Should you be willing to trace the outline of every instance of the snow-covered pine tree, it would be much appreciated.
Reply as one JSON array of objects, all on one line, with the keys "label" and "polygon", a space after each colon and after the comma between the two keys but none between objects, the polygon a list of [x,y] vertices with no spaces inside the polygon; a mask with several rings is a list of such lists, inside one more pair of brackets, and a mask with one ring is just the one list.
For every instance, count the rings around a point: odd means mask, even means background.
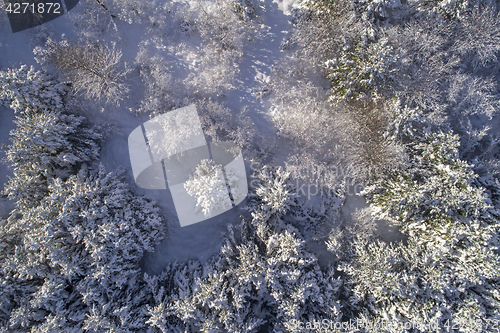
[{"label": "snow-covered pine tree", "polygon": [[[411,168],[368,188],[365,193],[372,204],[380,208],[382,212],[400,221],[402,230],[408,237],[408,244],[389,245],[378,242],[373,243],[359,242],[355,245],[356,259],[344,268],[353,278],[355,295],[362,299],[367,310],[363,318],[370,322],[378,316],[400,324],[412,322],[442,327],[446,325],[458,325],[465,332],[488,331],[491,319],[498,319],[498,309],[500,305],[499,284],[500,259],[497,253],[499,224],[498,215],[491,213],[491,203],[475,180],[476,176],[471,170],[469,165],[458,157],[458,137],[449,133],[425,133],[423,141],[414,145],[411,155]],[[390,332],[400,332],[396,326]]]},{"label": "snow-covered pine tree", "polygon": [[382,21],[389,19],[389,15],[388,11],[401,7],[401,0],[354,0],[353,4],[357,14],[361,16],[362,20],[366,21],[376,27],[380,25]]},{"label": "snow-covered pine tree", "polygon": [[296,323],[310,321],[319,322],[324,319],[336,320],[341,318],[341,306],[338,300],[338,291],[342,283],[332,276],[331,280],[324,280],[315,256],[305,250],[304,242],[296,230],[289,226],[278,232],[274,231],[260,222],[254,224],[248,221],[243,221],[237,228],[229,227],[229,234],[220,252],[200,269],[198,264],[192,263],[168,269],[159,277],[149,278],[149,285],[156,295],[154,306],[149,307],[150,324],[164,332],[174,329],[179,332],[199,330],[203,332],[256,332],[263,329],[271,331],[307,332]]},{"label": "snow-covered pine tree", "polygon": [[164,333],[176,332],[195,331],[195,326],[190,324],[178,317],[173,303],[181,298],[191,296],[196,286],[196,282],[202,274],[203,268],[199,261],[191,260],[181,264],[175,262],[170,264],[158,275],[150,276],[146,273],[144,276],[148,293],[152,295],[152,301],[146,306],[148,319],[146,323],[155,330]]},{"label": "snow-covered pine tree", "polygon": [[86,121],[84,117],[77,116],[60,111],[42,111],[36,108],[27,107],[22,113],[16,116],[15,122],[17,126],[11,133],[11,143],[8,147],[7,154],[7,161],[12,164],[14,176],[9,178],[5,186],[5,192],[11,200],[16,200],[18,207],[25,207],[36,206],[47,190],[48,180],[55,177],[66,177],[81,164],[96,159],[99,155],[99,147],[96,142],[103,137],[98,130],[91,127]]},{"label": "snow-covered pine tree", "polygon": [[225,177],[223,172],[222,165],[215,164],[212,160],[203,159],[195,169],[193,173],[183,185],[188,194],[196,198],[196,204],[195,211],[202,209],[205,216],[210,216],[214,210],[225,209],[230,209],[232,205],[229,197],[225,179],[227,178],[228,184],[231,188],[232,193],[237,197],[241,195],[237,183],[238,179],[231,170],[226,170]]},{"label": "snow-covered pine tree", "polygon": [[204,332],[256,332],[260,330],[295,332],[319,332],[313,329],[307,330],[299,324],[307,321],[319,323],[325,319],[335,321],[343,317],[339,297],[342,281],[331,271],[325,280],[316,257],[305,249],[305,243],[298,230],[285,222],[277,223],[276,219],[282,216],[295,202],[287,174],[279,168],[267,167],[259,173],[260,184],[252,200],[251,209],[253,220],[244,220],[236,227],[229,225],[229,232],[220,251],[203,266],[195,262],[169,266],[161,275],[147,279],[151,290],[156,295],[154,304],[148,307],[150,318],[147,323],[163,332],[180,332],[200,330]]},{"label": "snow-covered pine tree", "polygon": [[55,331],[74,332],[98,332],[103,331],[136,332],[144,327],[146,320],[141,309],[149,299],[139,277],[139,262],[146,251],[152,251],[154,246],[163,236],[163,224],[159,210],[152,202],[134,195],[120,179],[118,172],[106,173],[102,165],[97,173],[84,170],[66,180],[56,179],[51,182],[47,194],[36,207],[27,208],[17,217],[12,216],[1,232],[1,243],[9,242],[8,251],[1,254],[1,277],[0,302],[2,321],[9,324],[9,329],[18,332],[51,332]]},{"label": "snow-covered pine tree", "polygon": [[409,4],[418,11],[426,13],[436,13],[449,20],[462,18],[468,12],[475,7],[487,5],[495,5],[495,0],[481,0],[477,1],[457,0],[410,0]]},{"label": "snow-covered pine tree", "polygon": [[259,220],[265,223],[277,223],[284,214],[292,207],[297,205],[297,194],[293,185],[290,179],[290,173],[285,171],[280,167],[274,167],[267,166],[255,172],[253,176],[252,186],[256,186],[254,189],[256,193],[250,193],[250,201],[249,206],[251,210],[254,220]]},{"label": "snow-covered pine tree", "polygon": [[352,99],[357,100],[376,97],[380,86],[392,80],[394,74],[397,70],[397,56],[389,45],[386,37],[382,37],[377,40],[372,42],[364,41],[360,38],[351,45],[347,45],[334,59],[328,59],[322,63],[328,74],[327,77],[332,84],[331,91],[331,99],[339,98],[342,99]]},{"label": "snow-covered pine tree", "polygon": [[14,177],[10,177],[5,187],[5,192],[11,200],[17,200],[17,207],[25,207],[36,206],[46,191],[48,179],[55,177],[66,177],[81,164],[96,159],[99,155],[99,148],[97,143],[102,137],[99,129],[90,125],[84,117],[71,114],[65,110],[64,100],[67,93],[67,87],[39,71],[35,71],[33,67],[23,66],[19,69],[11,69],[5,72],[0,72],[0,98],[17,113],[14,121],[17,126],[11,133],[11,143],[7,148],[7,160],[13,167]]},{"label": "snow-covered pine tree", "polygon": [[67,85],[59,82],[41,71],[36,71],[33,66],[22,65],[19,69],[9,69],[6,71],[0,71],[0,103],[11,108],[17,113],[23,112],[29,107],[38,109],[42,111],[50,110],[55,111],[62,109],[64,105],[64,97],[67,93],[69,89]]}]

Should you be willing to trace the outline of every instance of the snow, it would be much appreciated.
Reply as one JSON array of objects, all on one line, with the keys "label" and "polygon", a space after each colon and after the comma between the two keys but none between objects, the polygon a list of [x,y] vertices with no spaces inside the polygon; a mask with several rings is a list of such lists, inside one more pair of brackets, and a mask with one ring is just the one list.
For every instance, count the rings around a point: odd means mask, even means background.
[{"label": "snow", "polygon": [[238,110],[246,105],[251,111],[249,115],[258,129],[261,136],[275,136],[275,129],[270,120],[267,103],[255,93],[264,90],[270,82],[271,72],[272,66],[278,64],[284,55],[280,53],[280,44],[289,37],[292,26],[290,22],[291,17],[284,14],[283,9],[279,7],[284,3],[277,1],[265,0],[262,5],[264,9],[258,12],[261,23],[262,36],[258,41],[247,43],[244,49],[244,57],[239,67],[239,71],[237,76],[235,89],[228,94],[224,101],[227,106],[234,110]]},{"label": "snow", "polygon": [[291,14],[291,9],[295,7],[299,7],[301,1],[299,0],[276,0],[272,1],[275,2],[278,6],[278,7],[284,14],[289,15]]},{"label": "snow", "polygon": [[[9,133],[15,126],[13,122],[14,118],[14,112],[11,110],[0,106],[0,146],[5,145],[10,143],[9,138]],[[4,161],[5,155],[5,151],[0,148],[0,184],[4,184],[7,180],[7,177],[12,175],[12,171]],[[0,218],[6,218],[11,210],[13,209],[13,202],[7,200],[0,195]]]}]

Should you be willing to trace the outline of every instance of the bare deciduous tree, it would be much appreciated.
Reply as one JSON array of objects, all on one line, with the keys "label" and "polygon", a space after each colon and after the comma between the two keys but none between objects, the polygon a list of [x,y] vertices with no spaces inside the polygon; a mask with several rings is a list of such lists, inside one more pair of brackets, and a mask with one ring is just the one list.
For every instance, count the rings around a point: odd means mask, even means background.
[{"label": "bare deciduous tree", "polygon": [[460,21],[458,38],[456,40],[452,50],[460,55],[466,60],[470,61],[474,69],[479,69],[483,67],[490,67],[498,63],[498,58],[497,56],[500,52],[500,14],[494,7],[488,6],[482,6],[474,9]]},{"label": "bare deciduous tree", "polygon": [[119,104],[129,89],[123,81],[127,71],[120,68],[121,51],[116,50],[114,46],[110,49],[107,45],[85,43],[83,45],[75,41],[63,41],[58,43],[48,39],[45,50],[48,62],[63,72],[72,82],[74,90],[82,91],[85,97],[99,100],[103,100],[107,103]]}]

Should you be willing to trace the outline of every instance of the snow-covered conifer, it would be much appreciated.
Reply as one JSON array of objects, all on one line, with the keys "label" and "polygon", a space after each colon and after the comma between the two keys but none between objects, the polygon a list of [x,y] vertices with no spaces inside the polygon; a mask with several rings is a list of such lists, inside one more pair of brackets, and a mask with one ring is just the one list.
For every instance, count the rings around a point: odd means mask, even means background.
[{"label": "snow-covered conifer", "polygon": [[[222,209],[229,209],[232,205],[228,195],[228,190],[225,179],[227,179],[232,191],[238,192],[237,179],[233,172],[229,171],[224,175],[222,165],[216,164],[212,161],[205,159],[200,162],[188,180],[184,183],[184,187],[189,195],[195,197],[197,201],[195,211],[199,211],[200,208],[206,216],[211,216],[212,211]],[[233,195],[238,196],[235,192]]]},{"label": "snow-covered conifer", "polygon": [[120,179],[118,172],[107,174],[102,166],[97,174],[83,170],[76,176],[72,176],[65,181],[56,179],[50,183],[47,194],[37,206],[17,211],[2,230],[2,242],[15,240],[15,251],[9,251],[8,255],[2,254],[0,276],[2,280],[0,295],[3,316],[9,316],[9,329],[20,332],[44,332],[53,329],[70,332],[93,331],[114,329],[136,331],[146,324],[140,308],[149,300],[139,280],[139,262],[146,250],[150,252],[163,235],[163,224],[159,211],[152,202],[134,195]]},{"label": "snow-covered conifer", "polygon": [[64,97],[68,91],[68,86],[58,82],[53,78],[40,71],[36,71],[33,66],[22,65],[19,69],[9,69],[6,71],[0,71],[0,99],[4,105],[13,109],[16,113],[23,112],[29,107],[33,108],[37,108],[41,110],[50,110],[54,111],[62,109],[64,104]]},{"label": "snow-covered conifer", "polygon": [[345,267],[355,283],[354,292],[364,303],[374,316],[382,316],[399,323],[412,322],[430,325],[434,323],[441,327],[447,323],[460,324],[467,331],[486,329],[489,319],[496,318],[495,309],[500,305],[500,296],[494,291],[498,288],[500,263],[499,256],[495,253],[498,242],[498,220],[491,210],[491,203],[484,194],[484,189],[477,186],[476,177],[469,165],[458,157],[458,137],[447,133],[427,133],[423,142],[413,145],[411,169],[397,173],[392,179],[382,180],[380,184],[369,187],[365,192],[372,203],[400,222],[401,229],[408,237],[407,244],[388,245],[378,242],[372,243],[358,242],[356,246],[356,259]]},{"label": "snow-covered conifer", "polygon": [[331,92],[333,98],[344,98],[357,100],[372,97],[376,97],[380,86],[386,81],[393,79],[393,75],[397,69],[397,56],[393,51],[386,38],[382,38],[374,42],[364,42],[360,40],[355,41],[353,46],[351,46],[342,51],[336,58],[327,60],[323,64],[328,74],[328,78],[332,84]]},{"label": "snow-covered conifer", "polygon": [[250,205],[253,209],[252,216],[253,214],[255,220],[268,221],[271,217],[275,217],[279,218],[286,213],[289,209],[297,204],[295,189],[290,179],[290,173],[285,171],[280,167],[276,168],[270,167],[265,167],[255,173],[255,175],[258,186],[254,189],[255,193],[251,195],[253,199]]},{"label": "snow-covered conifer", "polygon": [[355,10],[359,16],[360,15],[363,20],[371,23],[376,26],[380,25],[380,22],[389,19],[388,10],[395,9],[402,6],[400,0],[353,0]]},{"label": "snow-covered conifer", "polygon": [[436,13],[442,16],[447,19],[454,19],[461,18],[469,11],[473,8],[479,5],[494,5],[495,2],[492,0],[483,0],[471,2],[466,0],[410,0],[409,3],[411,6],[419,11],[430,13]]},{"label": "snow-covered conifer", "polygon": [[[167,327],[174,327],[180,331],[188,330],[244,332],[256,332],[265,327],[292,332],[303,332],[296,322],[303,321],[319,321],[325,319],[336,320],[341,317],[340,304],[338,300],[339,281],[335,279],[325,281],[314,256],[305,250],[303,241],[294,228],[288,227],[278,232],[265,228],[262,223],[256,225],[244,221],[236,228],[231,228],[225,243],[220,252],[200,270],[188,271],[185,265],[176,271],[165,271],[160,279],[152,279],[150,283],[159,294],[154,307],[149,307],[149,323],[167,333]],[[177,291],[167,298],[170,290]]]},{"label": "snow-covered conifer", "polygon": [[58,111],[41,111],[36,108],[27,107],[21,114],[17,116],[15,122],[17,126],[11,133],[12,144],[8,146],[7,155],[7,161],[13,165],[14,176],[9,179],[5,187],[5,191],[9,198],[17,201],[17,205],[29,207],[36,204],[43,197],[47,187],[48,180],[55,177],[67,177],[71,171],[83,163],[96,159],[99,155],[99,147],[96,142],[101,139],[102,135],[87,124],[85,118]]}]

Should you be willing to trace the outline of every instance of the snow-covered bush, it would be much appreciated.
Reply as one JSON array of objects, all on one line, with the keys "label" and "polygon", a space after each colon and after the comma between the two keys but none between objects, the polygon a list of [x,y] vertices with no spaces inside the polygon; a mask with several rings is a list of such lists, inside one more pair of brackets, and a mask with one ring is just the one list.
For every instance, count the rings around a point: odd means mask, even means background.
[{"label": "snow-covered bush", "polygon": [[286,137],[294,140],[302,147],[306,147],[321,154],[325,146],[329,145],[334,138],[329,132],[324,130],[334,121],[331,111],[331,107],[326,101],[326,95],[323,89],[314,86],[311,82],[305,81],[301,81],[291,82],[280,75],[277,75],[272,84],[272,90],[274,93],[270,99],[271,103],[270,113],[274,124],[278,131],[278,135]]},{"label": "snow-covered bush", "polygon": [[206,99],[196,100],[197,108],[204,133],[209,136],[216,142],[222,142],[227,141],[235,143],[240,148],[247,150],[252,146],[256,131],[254,123],[248,115],[249,111],[247,107],[243,107],[238,113],[223,105],[222,103]]},{"label": "snow-covered bush", "polygon": [[218,0],[211,2],[194,2],[190,3],[189,8],[185,8],[185,11],[179,11],[178,15],[182,15],[185,21],[192,23],[192,26],[199,35],[202,41],[207,43],[209,46],[211,41],[215,49],[222,53],[226,53],[226,57],[229,56],[238,57],[242,55],[242,49],[245,39],[248,35],[248,28],[244,23],[240,22],[237,15],[233,12],[231,3],[225,1]]},{"label": "snow-covered bush", "polygon": [[407,106],[420,112],[425,113],[428,119],[436,124],[441,125],[445,118],[443,113],[446,106],[446,101],[443,84],[448,76],[455,70],[460,60],[449,51],[452,43],[451,39],[455,30],[452,24],[438,20],[434,17],[411,18],[407,25],[390,31],[391,41],[395,52],[399,55],[400,61],[399,73],[395,77],[394,88],[402,106]]},{"label": "snow-covered bush", "polygon": [[[212,211],[222,209],[229,209],[232,205],[229,199],[224,173],[221,165],[216,164],[209,160],[205,159],[200,162],[189,179],[183,184],[188,194],[196,198],[196,205],[195,212],[202,210],[205,216],[211,216]],[[229,186],[236,186],[236,181],[234,173],[230,172],[226,174]],[[237,190],[237,187],[231,187],[232,190]]]},{"label": "snow-covered bush", "polygon": [[185,92],[178,80],[174,79],[169,68],[169,64],[158,54],[153,56],[148,52],[146,47],[141,45],[135,61],[138,67],[142,79],[146,87],[144,97],[138,104],[133,111],[136,115],[147,114],[153,116],[178,107],[183,106],[183,100],[185,96]]},{"label": "snow-covered bush", "polygon": [[70,81],[74,89],[82,93],[87,98],[117,104],[126,97],[129,90],[128,86],[124,82],[124,78],[127,73],[127,69],[122,69],[120,60],[122,55],[121,51],[117,50],[115,46],[109,47],[106,45],[99,43],[68,41],[55,42],[49,39],[46,44],[44,49],[40,48],[37,52],[40,56],[46,59],[52,65],[59,69]]},{"label": "snow-covered bush", "polygon": [[163,224],[159,209],[150,201],[135,196],[120,179],[118,172],[107,174],[101,166],[98,173],[82,171],[76,176],[72,176],[65,181],[57,178],[51,182],[46,196],[35,206],[15,211],[0,232],[1,243],[9,244],[5,252],[0,253],[1,268],[0,273],[0,303],[2,320],[8,320],[9,329],[18,332],[39,332],[54,331],[77,332],[87,331],[92,332],[104,330],[135,331],[144,327],[145,323],[141,308],[149,300],[141,287],[138,264],[146,250],[152,252],[154,246],[163,236]]},{"label": "snow-covered bush", "polygon": [[[113,15],[119,19],[124,21],[129,24],[146,22],[149,21],[149,17],[150,13],[156,9],[154,1],[134,0],[105,0],[107,1],[102,1]],[[102,2],[99,0],[93,0],[95,1]]]},{"label": "snow-covered bush", "polygon": [[222,0],[210,1],[191,2],[180,8],[176,13],[177,20],[189,26],[189,33],[192,37],[199,36],[201,44],[197,48],[184,43],[179,46],[178,54],[184,58],[190,69],[190,73],[184,81],[186,88],[191,95],[199,95],[205,97],[220,97],[233,87],[234,78],[238,70],[236,66],[243,54],[243,45],[253,36],[255,27],[252,22],[246,23],[239,19],[238,15],[234,12],[233,7],[229,1]]},{"label": "snow-covered bush", "polygon": [[461,17],[458,23],[458,33],[453,46],[453,51],[457,53],[466,61],[471,63],[474,69],[495,66],[498,62],[498,57],[500,54],[500,13],[493,6],[481,6],[474,9]]},{"label": "snow-covered bush", "polygon": [[96,42],[109,38],[112,40],[118,40],[121,38],[116,21],[116,15],[112,13],[106,5],[102,6],[104,0],[79,0],[77,9],[67,16],[71,21],[75,27],[75,32],[77,33],[78,37],[89,41]]},{"label": "snow-covered bush", "polygon": [[258,2],[262,1],[260,0],[231,0],[232,4],[234,7],[235,12],[239,15],[240,19],[247,21],[251,20],[255,15],[256,8],[259,6]]},{"label": "snow-covered bush", "polygon": [[[384,176],[405,165],[405,155],[404,148],[399,143],[388,136],[388,132],[391,120],[399,111],[398,101],[390,100],[388,101],[383,101],[364,103],[357,103],[342,107],[337,104],[333,108],[340,110],[335,114],[341,119],[335,128],[337,132],[338,140],[343,143],[345,152],[346,165],[352,170],[354,176],[361,182],[376,179]],[[348,143],[343,142],[347,137]]]},{"label": "snow-covered bush", "polygon": [[495,132],[492,127],[491,123],[500,108],[500,96],[498,92],[498,86],[493,78],[485,79],[466,74],[457,74],[450,77],[448,96],[449,105],[448,110],[449,121],[455,131],[460,134],[460,155],[466,157],[474,153],[476,149],[485,147],[494,141]]},{"label": "snow-covered bush", "polygon": [[[324,89],[315,86],[306,80],[299,79],[294,82],[280,75],[276,75],[272,88],[274,94],[271,98],[271,116],[280,136],[286,139],[291,139],[293,143],[290,147],[292,151],[287,163],[291,169],[299,169],[303,166],[308,165],[315,170],[314,165],[322,166],[324,174],[328,174],[328,180],[321,185],[334,188],[348,178],[363,180],[388,172],[402,163],[404,155],[401,148],[396,142],[386,135],[391,120],[399,111],[399,105],[392,101],[352,101],[334,100],[328,103]],[[315,179],[302,179],[310,183],[316,183]]]},{"label": "snow-covered bush", "polygon": [[[298,170],[306,166],[312,170],[319,166],[323,167],[323,172],[329,176],[328,180],[323,178],[323,185],[333,187],[343,180],[337,178],[339,166],[345,161],[345,151],[340,152],[346,145],[337,145],[337,125],[343,127],[341,118],[333,111],[331,106],[327,101],[326,90],[316,86],[308,80],[301,79],[303,73],[293,74],[288,74],[286,70],[289,64],[287,62],[284,66],[275,68],[275,74],[271,86],[273,93],[270,98],[271,105],[270,110],[271,118],[280,138],[287,140],[293,144],[288,146],[292,150],[287,162],[287,170]],[[310,183],[316,183],[315,179],[304,179],[303,175],[310,172],[294,172],[294,178],[303,180]]]},{"label": "snow-covered bush", "polygon": [[[243,22],[233,10],[232,5],[227,1],[217,1],[212,2],[198,1],[166,5],[157,9],[163,12],[163,19],[155,23],[150,30],[152,38],[142,41],[136,59],[136,63],[146,84],[145,98],[136,106],[137,112],[153,114],[165,112],[167,110],[193,103],[200,104],[198,110],[202,110],[204,104],[209,109],[235,87],[235,78],[238,71],[238,64],[242,57],[244,44],[250,39],[255,37],[258,27],[252,22]],[[179,43],[179,39],[187,40]]]},{"label": "snow-covered bush", "polygon": [[300,52],[303,53],[303,58],[311,62],[314,66],[318,66],[328,59],[332,59],[339,52],[352,41],[367,33],[364,24],[356,17],[356,13],[354,7],[344,1],[336,0],[316,0],[303,2],[307,9],[302,8],[294,11],[296,16],[295,21],[297,28],[294,32],[294,39],[300,47]]}]

